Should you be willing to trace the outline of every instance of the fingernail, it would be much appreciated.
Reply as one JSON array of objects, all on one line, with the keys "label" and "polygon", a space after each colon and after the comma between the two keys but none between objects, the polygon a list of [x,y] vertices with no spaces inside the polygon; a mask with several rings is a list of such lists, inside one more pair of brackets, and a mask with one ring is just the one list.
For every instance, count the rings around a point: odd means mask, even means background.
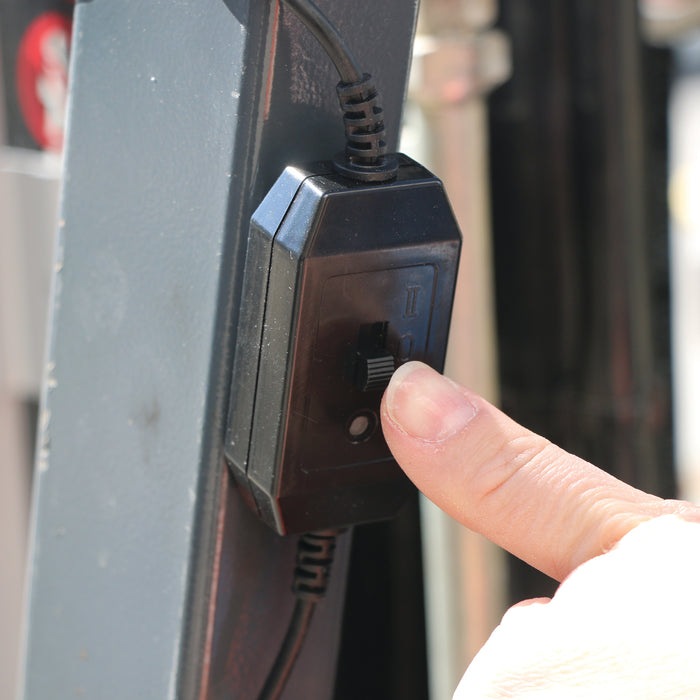
[{"label": "fingernail", "polygon": [[440,442],[463,429],[476,415],[476,410],[455,384],[424,364],[416,362],[409,362],[399,368],[394,374],[386,391],[385,400],[387,412],[394,423],[406,433],[413,437],[430,442]]}]

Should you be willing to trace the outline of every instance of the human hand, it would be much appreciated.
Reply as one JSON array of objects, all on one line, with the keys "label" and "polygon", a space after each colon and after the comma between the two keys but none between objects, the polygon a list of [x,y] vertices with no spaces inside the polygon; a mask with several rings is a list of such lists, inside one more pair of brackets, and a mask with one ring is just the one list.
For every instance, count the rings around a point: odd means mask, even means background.
[{"label": "human hand", "polygon": [[398,462],[423,493],[454,518],[562,582],[552,600],[525,601],[510,610],[470,666],[455,693],[455,700],[522,698],[529,700],[684,698],[700,698],[700,509],[685,502],[663,500],[635,489],[514,423],[483,399],[418,363],[408,363],[397,370],[381,404],[384,435]]}]

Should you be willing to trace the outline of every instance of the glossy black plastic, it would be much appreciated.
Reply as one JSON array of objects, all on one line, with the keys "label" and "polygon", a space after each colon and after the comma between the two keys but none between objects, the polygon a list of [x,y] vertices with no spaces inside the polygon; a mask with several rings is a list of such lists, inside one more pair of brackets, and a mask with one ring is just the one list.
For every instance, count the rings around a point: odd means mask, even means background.
[{"label": "glossy black plastic", "polygon": [[233,471],[250,503],[267,523],[280,533],[303,532],[392,517],[401,505],[411,487],[391,455],[381,433],[378,408],[392,368],[415,358],[442,370],[452,304],[461,237],[440,180],[403,155],[396,181],[379,184],[358,183],[341,177],[328,162],[309,168],[287,167],[252,217],[244,281],[243,302],[234,368],[226,452]]}]

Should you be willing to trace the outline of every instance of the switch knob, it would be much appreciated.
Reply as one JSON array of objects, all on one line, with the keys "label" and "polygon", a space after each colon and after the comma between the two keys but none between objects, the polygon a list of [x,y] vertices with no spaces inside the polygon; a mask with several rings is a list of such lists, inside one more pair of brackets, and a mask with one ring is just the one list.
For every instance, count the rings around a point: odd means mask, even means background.
[{"label": "switch knob", "polygon": [[362,391],[368,391],[385,388],[388,384],[395,370],[395,358],[389,354],[376,357],[365,357],[360,355],[357,359],[355,378],[355,385]]}]

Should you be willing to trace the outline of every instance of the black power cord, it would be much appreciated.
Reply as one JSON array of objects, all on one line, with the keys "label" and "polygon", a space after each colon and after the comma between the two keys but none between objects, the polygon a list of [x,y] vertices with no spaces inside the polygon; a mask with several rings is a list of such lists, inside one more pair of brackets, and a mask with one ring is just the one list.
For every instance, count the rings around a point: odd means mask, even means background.
[{"label": "black power cord", "polygon": [[306,27],[310,31],[320,44],[334,64],[343,82],[348,83],[355,83],[361,81],[363,77],[362,71],[351,50],[337,30],[321,10],[310,0],[283,0],[287,5],[294,11]]},{"label": "black power cord", "polygon": [[[342,111],[346,138],[346,149],[334,158],[333,163],[336,170],[346,177],[363,182],[384,182],[394,178],[398,170],[398,158],[393,154],[387,154],[386,133],[379,94],[371,75],[362,72],[352,52],[338,31],[312,0],[283,0],[320,43],[337,69],[341,79],[336,88]],[[302,535],[299,539],[295,572],[292,589],[297,599],[288,629],[276,659],[259,696],[259,700],[278,700],[300,652],[317,603],[325,594],[337,537],[339,530],[328,530]]]},{"label": "black power cord", "polygon": [[393,154],[387,154],[386,133],[379,93],[370,74],[362,72],[352,52],[335,27],[312,0],[283,0],[288,7],[294,11],[302,22],[320,43],[336,67],[341,79],[336,88],[343,115],[346,139],[346,149],[333,159],[334,168],[346,177],[365,182],[381,182],[393,179],[398,171],[398,158]]},{"label": "black power cord", "polygon": [[341,530],[327,530],[300,536],[298,543],[296,565],[292,590],[297,598],[288,629],[277,657],[259,696],[259,700],[279,700],[297,657],[301,650],[316,604],[326,593],[336,542],[336,538]]}]

